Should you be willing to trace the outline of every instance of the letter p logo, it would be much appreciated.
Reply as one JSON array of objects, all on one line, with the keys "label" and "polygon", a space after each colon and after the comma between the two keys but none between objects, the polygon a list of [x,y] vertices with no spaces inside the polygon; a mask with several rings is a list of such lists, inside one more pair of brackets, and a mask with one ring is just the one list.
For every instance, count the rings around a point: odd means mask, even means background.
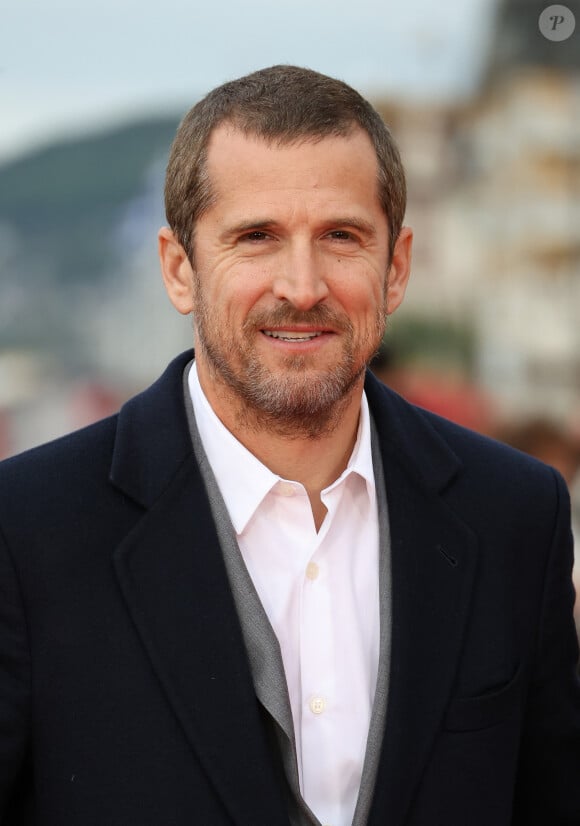
[{"label": "letter p logo", "polygon": [[538,26],[540,31],[545,38],[554,41],[563,41],[568,39],[573,33],[575,29],[575,17],[572,11],[568,7],[561,5],[551,5],[544,9],[540,15],[538,21]]}]

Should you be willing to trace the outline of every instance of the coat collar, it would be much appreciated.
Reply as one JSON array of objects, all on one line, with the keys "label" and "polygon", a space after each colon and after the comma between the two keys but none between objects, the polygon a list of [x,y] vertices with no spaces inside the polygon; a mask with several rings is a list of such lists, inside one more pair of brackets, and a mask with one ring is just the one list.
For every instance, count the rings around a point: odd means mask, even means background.
[{"label": "coat collar", "polygon": [[182,392],[182,376],[186,365],[194,357],[191,349],[172,361],[158,380],[146,390],[128,401],[122,408],[119,414],[110,478],[111,482],[138,503],[147,508],[151,506],[161,494],[171,483],[180,467],[192,457],[192,449]]},{"label": "coat collar", "polygon": [[[265,822],[272,826],[287,826],[287,815],[259,714],[241,632],[203,482],[193,455],[182,394],[182,372],[193,355],[191,351],[175,359],[152,387],[126,404],[120,412],[110,481],[146,509],[143,517],[115,553],[115,567],[128,606],[167,697],[190,742],[236,825]],[[369,406],[377,426],[384,469],[391,531],[392,605],[391,665],[386,729],[369,826],[378,826],[388,814],[390,826],[403,824],[449,697],[461,649],[475,565],[475,538],[446,502],[446,493],[462,470],[461,462],[431,422],[435,419],[408,404],[368,373],[365,384]]]},{"label": "coat collar", "polygon": [[[181,382],[184,369],[194,356],[192,349],[174,359],[162,375],[152,386],[126,403],[120,411],[111,472],[111,481],[140,504],[149,507],[170,482],[180,465],[192,456],[192,448],[181,390]],[[449,446],[420,412],[380,382],[368,370],[365,382],[365,388],[371,412],[380,426],[379,431],[382,454],[400,461],[420,486],[435,491],[444,487],[461,468],[461,463]]]},{"label": "coat collar", "polygon": [[423,411],[411,405],[379,381],[369,370],[364,384],[370,408],[378,427],[382,455],[398,462],[407,474],[414,479],[418,486],[430,491],[436,492],[443,489],[456,475],[461,469],[462,463],[445,440],[437,432]]}]

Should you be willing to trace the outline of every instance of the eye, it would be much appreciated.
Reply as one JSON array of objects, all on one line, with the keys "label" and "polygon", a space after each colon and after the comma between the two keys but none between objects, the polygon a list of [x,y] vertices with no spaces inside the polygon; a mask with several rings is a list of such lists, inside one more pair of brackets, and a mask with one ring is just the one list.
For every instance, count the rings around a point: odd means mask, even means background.
[{"label": "eye", "polygon": [[349,232],[345,230],[334,230],[328,233],[328,234],[331,239],[341,241],[351,241],[355,240],[353,235]]},{"label": "eye", "polygon": [[270,236],[266,232],[257,230],[247,233],[241,237],[240,241],[257,242],[267,240]]}]

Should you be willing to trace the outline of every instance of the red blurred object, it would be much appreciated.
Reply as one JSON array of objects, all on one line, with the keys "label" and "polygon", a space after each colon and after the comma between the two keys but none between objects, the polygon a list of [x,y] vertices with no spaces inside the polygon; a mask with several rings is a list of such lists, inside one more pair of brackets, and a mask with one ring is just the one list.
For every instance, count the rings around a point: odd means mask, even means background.
[{"label": "red blurred object", "polygon": [[81,383],[75,389],[71,401],[72,426],[79,428],[115,413],[126,399],[128,394],[121,393],[102,384],[96,383]]},{"label": "red blurred object", "polygon": [[11,447],[10,419],[6,412],[0,410],[0,459],[9,455]]},{"label": "red blurred object", "polygon": [[492,402],[483,391],[463,378],[452,374],[422,371],[397,369],[395,370],[377,370],[376,374],[378,378],[412,403],[466,427],[482,433],[491,434],[495,427],[495,412]]}]

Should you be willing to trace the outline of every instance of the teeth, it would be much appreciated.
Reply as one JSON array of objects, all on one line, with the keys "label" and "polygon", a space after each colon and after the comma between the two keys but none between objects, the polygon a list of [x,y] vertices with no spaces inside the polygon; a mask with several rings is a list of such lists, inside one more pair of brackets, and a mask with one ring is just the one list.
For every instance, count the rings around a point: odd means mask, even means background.
[{"label": "teeth", "polygon": [[272,331],[264,330],[263,332],[268,336],[287,341],[307,341],[319,336],[322,335],[322,332],[308,333],[304,333],[284,331]]}]

